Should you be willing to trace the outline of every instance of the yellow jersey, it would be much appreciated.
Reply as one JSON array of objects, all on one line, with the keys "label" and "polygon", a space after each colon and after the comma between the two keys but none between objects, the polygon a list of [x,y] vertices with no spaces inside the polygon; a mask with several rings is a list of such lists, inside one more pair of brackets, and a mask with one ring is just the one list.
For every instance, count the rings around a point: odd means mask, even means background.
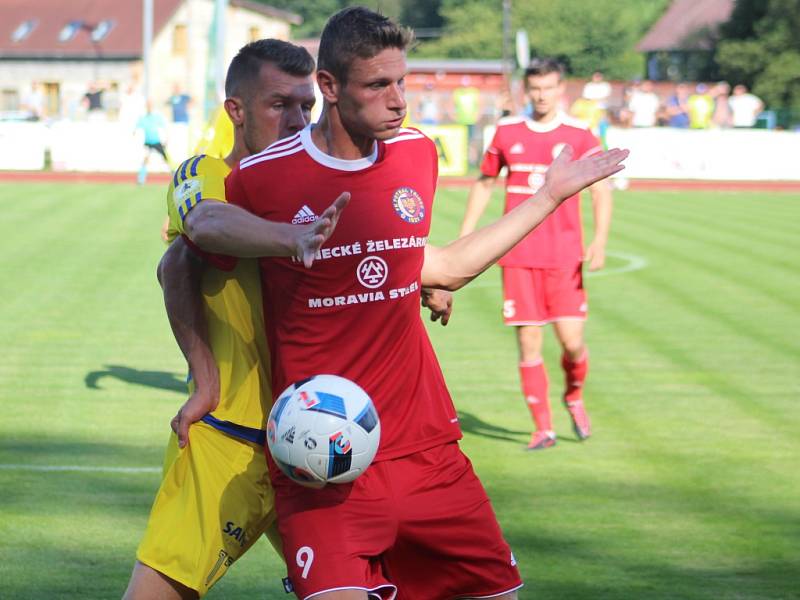
[{"label": "yellow jersey", "polygon": [[[262,441],[265,423],[272,401],[270,382],[270,356],[265,334],[259,271],[256,259],[242,259],[232,271],[225,271],[209,266],[203,276],[202,289],[208,326],[209,343],[219,369],[220,395],[219,405],[204,421],[220,430],[254,441]],[[222,159],[202,155],[189,158],[175,171],[167,196],[169,220],[168,236],[170,241],[184,232],[183,220],[190,210],[203,199],[226,201],[224,181],[230,169]]]}]

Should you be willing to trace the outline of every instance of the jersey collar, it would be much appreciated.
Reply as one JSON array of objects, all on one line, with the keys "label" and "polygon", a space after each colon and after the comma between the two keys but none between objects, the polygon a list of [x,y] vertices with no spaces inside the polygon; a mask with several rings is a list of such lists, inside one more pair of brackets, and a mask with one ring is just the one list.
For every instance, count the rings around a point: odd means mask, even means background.
[{"label": "jersey collar", "polygon": [[564,123],[564,114],[560,111],[553,120],[545,123],[539,122],[529,118],[525,121],[528,128],[533,131],[539,133],[546,133],[554,130]]},{"label": "jersey collar", "polygon": [[348,160],[338,158],[328,155],[315,146],[310,135],[315,124],[309,124],[300,133],[300,139],[304,148],[311,158],[320,164],[330,168],[345,171],[358,171],[363,170],[373,165],[378,160],[378,145],[377,140],[374,144],[372,153],[368,156],[360,159]]}]

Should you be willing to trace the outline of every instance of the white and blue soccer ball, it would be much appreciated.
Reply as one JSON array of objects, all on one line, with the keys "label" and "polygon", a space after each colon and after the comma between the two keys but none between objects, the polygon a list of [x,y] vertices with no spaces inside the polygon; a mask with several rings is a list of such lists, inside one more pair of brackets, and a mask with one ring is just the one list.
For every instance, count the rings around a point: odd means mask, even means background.
[{"label": "white and blue soccer ball", "polygon": [[271,454],[278,467],[292,480],[307,487],[320,488],[329,483],[344,483],[352,481],[365,471],[372,461],[379,447],[381,426],[373,402],[366,392],[352,381],[335,375],[318,375],[289,386],[274,403],[267,422],[267,443]]}]

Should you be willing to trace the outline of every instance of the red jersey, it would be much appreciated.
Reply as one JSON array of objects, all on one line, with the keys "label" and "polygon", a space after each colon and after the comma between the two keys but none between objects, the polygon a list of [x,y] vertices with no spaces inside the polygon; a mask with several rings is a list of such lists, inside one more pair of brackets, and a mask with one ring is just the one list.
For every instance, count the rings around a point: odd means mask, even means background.
[{"label": "red jersey", "polygon": [[292,383],[316,374],[331,373],[356,381],[372,398],[381,420],[382,438],[376,460],[396,458],[461,438],[456,413],[420,315],[421,271],[431,218],[437,175],[437,153],[433,142],[415,129],[402,129],[394,139],[376,143],[372,157],[356,160],[341,160],[322,153],[311,141],[311,126],[242,161],[226,180],[227,200],[271,221],[301,223],[314,221],[342,191],[349,191],[352,197],[332,236],[319,252],[312,268],[307,270],[300,261],[288,258],[269,258],[260,260],[267,334],[273,357],[273,390],[276,395]]},{"label": "red jersey", "polygon": [[[537,192],[544,182],[546,170],[567,143],[573,148],[575,160],[602,150],[600,143],[588,129],[564,116],[560,116],[551,122],[541,123],[529,119],[510,117],[499,121],[494,137],[485,154],[481,166],[481,171],[485,176],[496,177],[503,166],[507,167],[505,212],[509,211]],[[561,268],[573,266],[582,261],[583,249],[579,194],[568,199],[530,234],[505,255],[499,262],[501,266],[535,268]]]}]

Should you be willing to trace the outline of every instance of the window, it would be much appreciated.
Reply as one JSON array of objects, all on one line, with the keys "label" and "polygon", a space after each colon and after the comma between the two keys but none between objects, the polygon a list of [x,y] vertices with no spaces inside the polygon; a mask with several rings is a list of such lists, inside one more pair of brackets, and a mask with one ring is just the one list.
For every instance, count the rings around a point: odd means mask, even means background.
[{"label": "window", "polygon": [[46,82],[42,85],[44,86],[45,102],[45,108],[46,114],[52,116],[60,114],[60,84],[56,82]]},{"label": "window", "polygon": [[112,20],[103,20],[93,29],[90,35],[92,42],[96,43],[104,39],[113,28],[116,23]]},{"label": "window", "polygon": [[58,36],[58,41],[64,43],[65,43],[73,39],[77,33],[83,26],[83,22],[79,20],[73,20],[68,23],[64,27],[60,32]]},{"label": "window", "polygon": [[38,22],[37,20],[33,19],[28,20],[24,21],[12,32],[11,37],[12,42],[17,43],[22,41],[26,39],[35,28]]},{"label": "window", "polygon": [[187,26],[183,24],[177,24],[173,30],[172,45],[172,54],[175,56],[186,56],[188,49],[188,37]]},{"label": "window", "polygon": [[256,26],[249,27],[248,40],[249,42],[253,42],[261,39],[261,35],[260,28]]},{"label": "window", "polygon": [[20,107],[20,98],[18,90],[12,89],[3,89],[0,99],[0,110],[7,111],[17,111]]}]

